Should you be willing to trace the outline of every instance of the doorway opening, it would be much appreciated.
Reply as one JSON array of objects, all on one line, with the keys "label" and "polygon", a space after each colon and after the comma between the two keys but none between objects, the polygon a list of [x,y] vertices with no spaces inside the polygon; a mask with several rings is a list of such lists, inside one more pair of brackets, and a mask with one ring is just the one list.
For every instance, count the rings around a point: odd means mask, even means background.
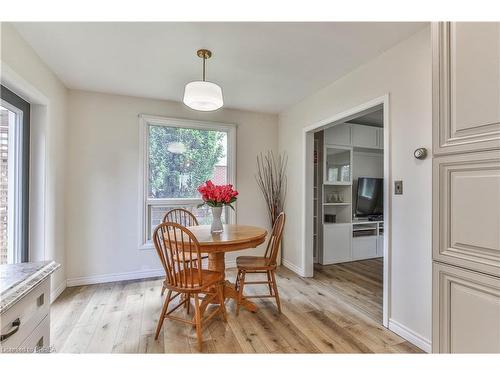
[{"label": "doorway opening", "polygon": [[388,327],[390,251],[390,188],[388,101],[387,95],[306,128],[304,133],[306,154],[305,173],[305,231],[304,262],[307,276],[312,276],[330,288],[344,301],[386,327]]}]

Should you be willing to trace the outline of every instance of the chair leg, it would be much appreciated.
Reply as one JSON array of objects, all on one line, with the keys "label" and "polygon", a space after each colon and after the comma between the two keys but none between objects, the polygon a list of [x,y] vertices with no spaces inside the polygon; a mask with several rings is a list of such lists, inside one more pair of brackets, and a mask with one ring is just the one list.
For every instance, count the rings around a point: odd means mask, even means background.
[{"label": "chair leg", "polygon": [[238,291],[239,289],[239,282],[241,270],[240,272],[239,268],[236,276],[235,285],[235,290]]},{"label": "chair leg", "polygon": [[275,297],[279,313],[281,313],[281,306],[279,296],[278,289],[275,276],[275,270],[271,270],[273,271],[270,271],[272,279],[274,292],[275,293]]},{"label": "chair leg", "polygon": [[170,301],[171,296],[172,292],[173,291],[169,290],[161,312],[157,327],[155,336],[155,340],[157,340],[159,336],[163,322],[164,322],[165,316],[167,312]]},{"label": "chair leg", "polygon": [[266,272],[267,276],[269,292],[270,296],[273,296],[272,287],[272,282],[271,278],[270,271],[268,271]]},{"label": "chair leg", "polygon": [[217,291],[219,299],[220,307],[222,315],[224,321],[227,322],[227,315],[225,306],[224,289],[224,282],[223,282],[217,287]]},{"label": "chair leg", "polygon": [[241,272],[239,289],[238,292],[238,297],[236,311],[236,315],[238,316],[243,295],[244,285],[245,280],[246,272],[247,271],[243,270]]},{"label": "chair leg", "polygon": [[165,295],[164,294],[165,289],[166,291],[166,286],[164,281],[163,283],[161,292],[161,296]]},{"label": "chair leg", "polygon": [[195,321],[196,329],[198,344],[198,348],[201,353],[202,347],[202,336],[201,317],[200,306],[198,294],[194,294],[195,308]]},{"label": "chair leg", "polygon": [[190,310],[190,300],[191,296],[189,292],[187,295],[187,302],[186,300],[187,308],[187,313],[189,316]]}]

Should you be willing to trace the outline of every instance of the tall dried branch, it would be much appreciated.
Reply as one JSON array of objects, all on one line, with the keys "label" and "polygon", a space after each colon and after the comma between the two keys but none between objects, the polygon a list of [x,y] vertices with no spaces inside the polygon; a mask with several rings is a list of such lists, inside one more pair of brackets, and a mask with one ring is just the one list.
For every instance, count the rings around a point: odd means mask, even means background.
[{"label": "tall dried branch", "polygon": [[264,156],[262,153],[257,156],[257,169],[256,180],[263,194],[268,210],[269,217],[272,225],[273,225],[277,217],[284,209],[287,186],[287,181],[286,172],[288,159],[286,154],[279,154],[276,156],[272,151],[268,151]]}]

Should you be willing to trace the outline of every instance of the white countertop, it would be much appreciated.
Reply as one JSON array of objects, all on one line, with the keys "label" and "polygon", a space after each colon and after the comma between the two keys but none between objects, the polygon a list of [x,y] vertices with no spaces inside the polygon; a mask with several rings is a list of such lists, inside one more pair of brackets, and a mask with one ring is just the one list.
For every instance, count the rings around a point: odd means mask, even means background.
[{"label": "white countertop", "polygon": [[53,261],[44,261],[42,262],[31,262],[11,264],[0,265],[0,314],[5,311],[27,294],[42,281],[61,266]]}]

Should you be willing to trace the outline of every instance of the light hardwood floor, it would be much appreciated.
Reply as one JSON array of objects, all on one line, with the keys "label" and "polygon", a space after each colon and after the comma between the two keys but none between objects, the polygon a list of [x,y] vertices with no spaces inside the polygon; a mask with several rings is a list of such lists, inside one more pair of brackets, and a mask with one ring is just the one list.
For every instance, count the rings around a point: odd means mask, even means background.
[{"label": "light hardwood floor", "polygon": [[315,266],[315,279],[328,286],[338,299],[345,303],[352,305],[382,325],[383,317],[383,258],[377,258],[366,260],[356,261],[339,264],[324,266],[317,264]]},{"label": "light hardwood floor", "polygon": [[[357,278],[360,284],[353,286],[355,264],[347,264],[340,266],[317,267],[315,278],[302,278],[282,266],[277,273],[277,281],[281,297],[283,313],[278,314],[272,299],[254,299],[259,308],[257,314],[242,310],[239,317],[235,316],[234,302],[227,302],[228,324],[217,317],[209,322],[203,332],[203,351],[215,353],[417,353],[419,349],[380,325],[381,308],[373,307],[380,303],[380,295],[374,292],[373,297],[368,290],[378,283],[375,274],[376,265],[367,263],[356,269],[363,271]],[[197,352],[195,331],[187,325],[172,321],[165,321],[159,341],[154,341],[154,333],[162,303],[160,295],[162,281],[158,279],[147,279],[67,288],[52,306],[51,321],[51,342],[57,352],[85,353],[190,353]],[[260,285],[251,285],[246,292],[259,292]],[[230,269],[227,273],[228,279],[234,279],[235,271]]]}]

